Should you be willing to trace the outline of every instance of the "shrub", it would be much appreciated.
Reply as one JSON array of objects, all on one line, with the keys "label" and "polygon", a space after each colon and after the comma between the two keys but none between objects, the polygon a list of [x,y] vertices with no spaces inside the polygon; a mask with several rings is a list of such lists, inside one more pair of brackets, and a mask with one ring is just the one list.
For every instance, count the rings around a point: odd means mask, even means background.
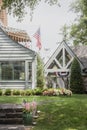
[{"label": "shrub", "polygon": [[58,89],[59,95],[63,95],[66,96],[64,95],[71,96],[72,95],[72,91],[64,88],[63,89],[59,89],[59,91]]},{"label": "shrub", "polygon": [[43,92],[44,97],[45,95],[50,96],[56,96],[57,94],[57,90],[55,89],[51,89],[53,88],[49,89],[44,91]]},{"label": "shrub", "polygon": [[3,90],[1,88],[0,91],[0,97],[3,93]]},{"label": "shrub", "polygon": [[37,56],[37,85],[35,85],[39,88],[43,88],[45,84],[44,69],[43,71],[44,66],[43,62],[39,54]]},{"label": "shrub", "polygon": [[20,90],[13,90],[13,95],[20,95]]},{"label": "shrub", "polygon": [[38,88],[36,89],[34,89],[33,92],[34,95],[42,95],[42,89]]},{"label": "shrub", "polygon": [[25,89],[25,95],[28,96],[32,95],[32,90],[31,89],[27,89],[26,91]]},{"label": "shrub", "polygon": [[11,89],[7,89],[4,91],[4,95],[9,96],[10,96],[12,92]]},{"label": "shrub", "polygon": [[72,63],[71,69],[70,82],[70,87],[72,91],[73,92],[78,94],[83,93],[84,93],[84,89],[83,80],[82,78],[80,65],[78,61],[76,61],[78,60],[74,58],[73,62]]},{"label": "shrub", "polygon": [[70,90],[66,90],[66,92],[64,92],[68,95],[66,96],[72,96],[72,91]]},{"label": "shrub", "polygon": [[69,90],[65,89],[49,89],[44,91],[43,90],[43,95],[46,96],[53,96],[64,95],[71,96],[72,94],[73,93]]},{"label": "shrub", "polygon": [[25,94],[25,90],[21,90],[20,93],[21,96],[24,96]]}]

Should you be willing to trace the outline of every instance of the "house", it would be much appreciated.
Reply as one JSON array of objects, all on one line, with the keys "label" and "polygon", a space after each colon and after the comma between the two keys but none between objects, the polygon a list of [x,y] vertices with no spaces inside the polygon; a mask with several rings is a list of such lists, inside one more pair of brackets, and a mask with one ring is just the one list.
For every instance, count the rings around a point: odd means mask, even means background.
[{"label": "house", "polygon": [[26,89],[30,88],[34,89],[36,85],[36,52],[33,51],[25,47],[14,40],[9,36],[8,35],[6,31],[6,29],[5,31],[1,25],[0,27],[0,88],[4,88],[4,89],[8,88],[17,89],[15,88],[20,89]]},{"label": "house", "polygon": [[53,54],[47,62],[44,67],[46,79],[47,79],[47,83],[48,87],[61,88],[69,88],[70,71],[71,66],[74,56],[79,62],[81,67],[83,78],[84,76],[84,83],[86,87],[87,85],[87,75],[86,77],[87,73],[87,47],[86,45],[82,46],[74,46],[72,47],[68,46],[66,42],[64,41],[60,43],[60,44]]},{"label": "house", "polygon": [[8,27],[8,22],[7,9],[4,9],[2,8],[3,2],[4,1],[0,0],[0,88],[7,89],[5,88],[18,89],[27,89],[29,88],[34,89],[36,86],[36,52],[32,51],[26,44],[31,42],[31,40],[29,36],[26,32],[27,31],[17,29],[12,27]]},{"label": "house", "polygon": [[18,29],[16,28],[10,27],[3,25],[2,21],[1,23],[2,29],[6,32],[9,37],[20,44],[21,44],[27,48],[31,48],[31,40],[29,36],[25,30]]},{"label": "house", "polygon": [[31,40],[29,36],[25,30],[21,30],[17,28],[18,29],[11,27],[9,27],[8,24],[8,13],[7,8],[2,8],[3,2],[3,0],[0,0],[0,23],[2,26],[3,30],[7,33],[9,37],[12,37],[10,38],[17,42],[27,47],[28,48],[32,47],[31,46],[30,44]]}]

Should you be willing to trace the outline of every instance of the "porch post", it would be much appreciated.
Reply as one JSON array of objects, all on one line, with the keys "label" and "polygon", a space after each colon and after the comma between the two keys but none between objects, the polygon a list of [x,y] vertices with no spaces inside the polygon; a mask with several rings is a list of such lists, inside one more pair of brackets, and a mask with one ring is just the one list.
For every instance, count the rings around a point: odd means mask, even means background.
[{"label": "porch post", "polygon": [[35,55],[35,58],[32,63],[32,88],[33,90],[36,86],[37,81],[36,78],[37,80],[36,76],[37,78],[36,72],[37,74],[37,57]]},{"label": "porch post", "polygon": [[28,89],[28,63],[29,62],[25,61],[25,89]]}]

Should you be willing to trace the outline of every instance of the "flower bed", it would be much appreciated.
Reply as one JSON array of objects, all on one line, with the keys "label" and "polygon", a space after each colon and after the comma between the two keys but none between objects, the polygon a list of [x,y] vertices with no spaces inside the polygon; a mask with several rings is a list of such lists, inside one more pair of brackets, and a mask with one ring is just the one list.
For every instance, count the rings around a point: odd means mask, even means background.
[{"label": "flower bed", "polygon": [[5,89],[7,90],[0,89],[0,96],[4,95],[7,96],[25,96],[38,95],[36,96],[40,95],[40,96],[42,95],[47,96],[45,95],[50,96],[55,96],[64,95],[71,96],[72,95],[72,91],[64,88],[62,88],[58,89],[60,88],[56,89],[50,88],[49,90],[48,88],[42,89],[38,88],[36,89],[31,89],[21,90],[17,90]]},{"label": "flower bed", "polygon": [[46,96],[55,96],[62,95],[71,96],[72,95],[72,91],[65,89],[50,89],[43,91],[43,95]]}]

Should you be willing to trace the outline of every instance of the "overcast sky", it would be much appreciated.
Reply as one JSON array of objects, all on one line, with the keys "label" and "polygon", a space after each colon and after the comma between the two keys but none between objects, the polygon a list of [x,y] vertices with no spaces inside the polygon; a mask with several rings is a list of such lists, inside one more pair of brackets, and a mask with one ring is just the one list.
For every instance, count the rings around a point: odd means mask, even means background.
[{"label": "overcast sky", "polygon": [[[16,19],[11,16],[8,17],[8,22],[9,26],[21,29],[26,30],[31,38],[32,42],[32,50],[33,48],[36,52],[37,51],[36,42],[36,41],[33,37],[34,34],[38,28],[39,26],[41,30],[41,39],[42,47],[41,51],[42,57],[49,57],[54,52],[58,45],[57,46],[57,42],[61,42],[62,40],[62,36],[60,34],[60,30],[64,24],[71,25],[69,24],[73,23],[74,18],[75,20],[76,15],[70,11],[69,12],[69,7],[70,3],[74,1],[75,0],[60,0],[60,3],[61,7],[55,6],[57,5],[52,6],[46,5],[48,4],[43,3],[43,0],[42,1],[36,8],[34,11],[34,13],[32,21],[30,21],[30,12],[28,9],[28,13],[22,22],[20,23],[17,22]],[[44,49],[45,48],[49,48],[49,51],[45,52]]]}]

